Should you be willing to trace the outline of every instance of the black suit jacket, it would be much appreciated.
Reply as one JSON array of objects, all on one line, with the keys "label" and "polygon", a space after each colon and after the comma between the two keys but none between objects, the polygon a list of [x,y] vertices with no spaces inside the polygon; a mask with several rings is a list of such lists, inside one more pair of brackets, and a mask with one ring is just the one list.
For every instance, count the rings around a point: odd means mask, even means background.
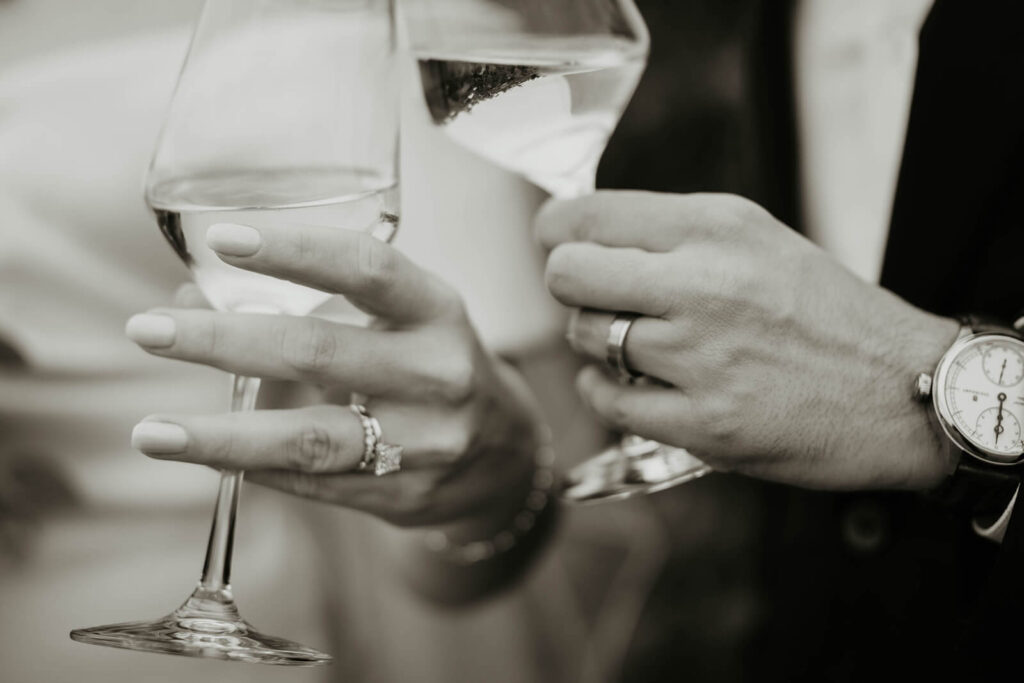
[{"label": "black suit jacket", "polygon": [[[948,509],[916,494],[836,495],[784,491],[775,498],[795,527],[771,535],[765,559],[784,573],[768,568],[767,592],[774,610],[752,656],[781,680],[825,676],[832,680],[861,680],[895,671],[948,673],[956,667],[975,674],[982,668],[1013,668],[1017,653],[1010,643],[1023,634],[1011,606],[1020,604],[1020,535],[1024,530],[1019,510],[1003,549],[973,535],[964,511]],[[936,0],[921,32],[918,69],[880,284],[915,305],[938,314],[985,313],[1010,321],[1024,306],[1024,281],[1019,264],[1024,251],[1024,86],[1024,10],[1015,0]],[[779,67],[764,80],[785,95],[786,103],[762,118],[763,134],[775,140],[762,148],[776,154],[786,182],[765,183],[768,200],[781,212],[793,211],[796,195],[792,95],[788,82],[787,26],[785,3],[765,2],[766,28],[774,33],[762,43]],[[805,605],[788,618],[789,607],[799,600]],[[762,92],[762,101],[770,108],[771,93]],[[1005,647],[989,647],[993,638]]]},{"label": "black suit jacket", "polygon": [[[1017,512],[1002,548],[974,535],[964,514],[917,494],[893,492],[839,494],[736,481],[733,494],[756,498],[758,513],[749,523],[755,531],[738,556],[758,561],[755,615],[740,648],[744,665],[728,676],[760,681],[888,680],[895,672],[948,674],[958,666],[975,675],[981,665],[1013,666],[1022,605],[1024,506]],[[944,315],[973,312],[1010,319],[1024,307],[1024,282],[1018,265],[1024,253],[1024,39],[1024,4],[1016,0],[937,0],[921,32],[919,62],[881,284],[920,308]],[[679,0],[671,11],[664,2],[640,1],[653,33],[650,81],[637,95],[641,109],[647,96],[674,103],[680,130],[655,132],[647,160],[674,148],[682,154],[645,172],[642,160],[631,165],[624,144],[611,149],[602,177],[605,184],[680,191],[707,189],[739,192],[756,199],[789,225],[800,230],[798,175],[790,48],[791,0]],[[650,648],[626,667],[626,680],[696,680],[686,671],[715,671],[717,667],[688,663]],[[724,95],[701,77],[731,45],[741,58],[738,93]],[[651,602],[671,601],[683,569],[670,566]],[[644,138],[627,115],[622,134],[635,156],[644,153]],[[666,34],[676,20],[676,30],[704,22],[685,48]],[[669,496],[688,496],[684,488],[654,502],[671,515]],[[680,66],[679,58],[704,60],[696,71]],[[673,84],[682,80],[690,90],[673,100]],[[683,651],[691,633],[674,634]],[[733,29],[716,29],[709,16]],[[990,652],[993,640],[1005,645]]]}]

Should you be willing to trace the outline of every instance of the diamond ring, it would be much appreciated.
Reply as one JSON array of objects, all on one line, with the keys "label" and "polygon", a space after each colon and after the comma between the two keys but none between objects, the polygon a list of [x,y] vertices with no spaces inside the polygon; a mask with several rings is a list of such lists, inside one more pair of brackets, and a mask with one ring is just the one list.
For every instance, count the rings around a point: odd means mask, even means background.
[{"label": "diamond ring", "polygon": [[357,472],[371,472],[377,476],[383,476],[400,470],[403,447],[397,445],[389,444],[382,440],[382,431],[379,421],[370,414],[365,406],[360,404],[351,404],[350,408],[360,421],[363,432],[363,451],[360,461],[357,466]]}]

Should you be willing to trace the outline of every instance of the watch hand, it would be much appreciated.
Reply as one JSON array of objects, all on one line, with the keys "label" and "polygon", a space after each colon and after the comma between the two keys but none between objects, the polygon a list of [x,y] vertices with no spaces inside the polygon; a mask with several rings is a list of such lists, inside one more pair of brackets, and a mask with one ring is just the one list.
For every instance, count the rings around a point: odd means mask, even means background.
[{"label": "watch hand", "polygon": [[997,422],[994,428],[995,436],[995,442],[997,445],[1000,434],[1005,430],[1002,426],[1003,416],[1003,405],[1006,399],[1006,393],[1000,392],[997,397],[999,402],[997,417]]},{"label": "watch hand", "polygon": [[1002,384],[1003,377],[1005,370],[1007,362],[1007,359],[1004,358],[1001,368],[999,378],[997,382],[998,384]]}]

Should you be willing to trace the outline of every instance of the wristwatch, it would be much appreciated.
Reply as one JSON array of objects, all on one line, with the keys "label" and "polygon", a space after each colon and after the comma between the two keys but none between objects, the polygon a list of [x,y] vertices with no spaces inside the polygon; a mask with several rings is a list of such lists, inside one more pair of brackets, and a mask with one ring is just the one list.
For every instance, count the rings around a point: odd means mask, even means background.
[{"label": "wristwatch", "polygon": [[956,472],[935,492],[935,497],[968,509],[974,517],[974,529],[983,535],[1002,534],[997,523],[1006,521],[1021,481],[1021,465],[1024,461],[1024,338],[1019,330],[1024,324],[1023,317],[1014,329],[972,316],[963,318],[957,339],[939,361],[933,374],[922,374],[917,378],[916,396],[923,401],[930,397],[940,428],[962,453]]}]

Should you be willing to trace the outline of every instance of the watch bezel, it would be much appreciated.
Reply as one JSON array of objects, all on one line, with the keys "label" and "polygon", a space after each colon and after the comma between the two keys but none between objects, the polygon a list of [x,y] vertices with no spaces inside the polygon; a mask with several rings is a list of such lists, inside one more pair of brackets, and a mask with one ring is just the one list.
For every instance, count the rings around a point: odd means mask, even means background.
[{"label": "watch bezel", "polygon": [[957,340],[946,352],[940,360],[935,371],[935,380],[932,387],[932,401],[941,427],[945,433],[961,450],[974,458],[991,465],[1010,467],[1024,462],[1024,444],[1019,453],[1013,454],[992,452],[987,449],[972,442],[955,424],[946,399],[946,382],[950,367],[963,350],[971,346],[983,343],[988,338],[998,338],[1013,341],[1024,351],[1024,340],[1012,335],[989,332],[969,334]]}]

